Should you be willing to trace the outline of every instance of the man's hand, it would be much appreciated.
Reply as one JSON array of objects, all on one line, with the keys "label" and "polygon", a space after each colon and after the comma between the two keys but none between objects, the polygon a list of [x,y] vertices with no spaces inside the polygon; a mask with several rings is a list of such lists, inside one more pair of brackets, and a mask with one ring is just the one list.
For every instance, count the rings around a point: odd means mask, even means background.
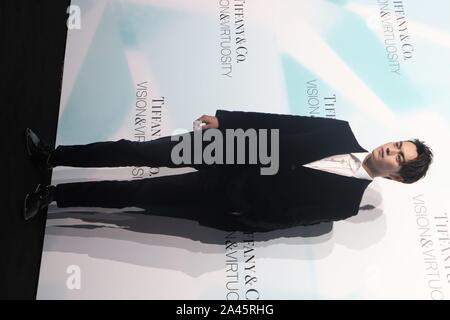
[{"label": "man's hand", "polygon": [[[197,119],[195,120],[200,122],[205,124],[201,126],[202,130],[210,128],[216,128],[216,130],[219,126],[219,123],[217,117],[213,116],[205,115],[203,115]],[[195,128],[195,121],[194,123],[194,130]]]}]

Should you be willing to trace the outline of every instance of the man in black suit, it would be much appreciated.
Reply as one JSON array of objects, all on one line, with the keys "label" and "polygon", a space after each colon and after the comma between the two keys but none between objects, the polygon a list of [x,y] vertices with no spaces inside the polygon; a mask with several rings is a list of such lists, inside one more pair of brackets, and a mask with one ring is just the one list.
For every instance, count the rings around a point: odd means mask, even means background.
[{"label": "man in black suit", "polygon": [[31,130],[27,130],[27,148],[30,155],[42,169],[50,169],[56,165],[83,167],[106,167],[129,166],[178,167],[189,166],[198,170],[189,173],[128,181],[101,181],[66,183],[55,186],[40,186],[25,197],[24,212],[25,219],[31,218],[53,201],[60,207],[104,207],[113,208],[136,207],[146,208],[159,205],[172,205],[186,208],[184,213],[172,215],[197,220],[200,224],[224,230],[235,230],[264,232],[301,225],[308,225],[345,219],[358,214],[364,191],[375,177],[382,177],[404,183],[412,183],[425,176],[433,157],[432,150],[419,139],[386,143],[369,152],[360,146],[353,134],[348,122],[335,119],[253,112],[217,110],[215,116],[204,115],[198,119],[204,124],[203,130],[214,128],[224,133],[228,129],[279,129],[279,167],[277,173],[272,175],[261,175],[260,170],[261,164],[227,165],[221,164],[207,165],[203,164],[175,165],[171,158],[171,151],[178,142],[167,136],[146,142],[135,142],[124,140],[69,146],[59,146],[54,150],[36,136]]}]

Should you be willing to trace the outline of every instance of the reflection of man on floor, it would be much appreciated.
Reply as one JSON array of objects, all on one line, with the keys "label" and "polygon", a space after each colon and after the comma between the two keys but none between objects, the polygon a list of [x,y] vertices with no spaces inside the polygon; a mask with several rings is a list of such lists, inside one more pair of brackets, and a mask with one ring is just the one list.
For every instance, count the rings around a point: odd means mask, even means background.
[{"label": "reflection of man on floor", "polygon": [[[386,143],[369,152],[360,146],[353,134],[348,122],[334,119],[252,112],[217,110],[215,116],[202,116],[203,129],[216,128],[224,132],[228,129],[279,129],[279,171],[273,175],[261,175],[258,165],[201,165],[191,164],[197,171],[183,174],[127,181],[96,181],[59,184],[55,186],[38,186],[35,192],[28,194],[25,200],[25,219],[31,218],[53,201],[60,207],[98,207],[113,208],[136,207],[146,208],[153,205],[184,205],[191,208],[212,208],[192,217],[201,224],[224,230],[270,231],[294,226],[341,220],[356,215],[360,209],[363,193],[375,177],[381,177],[405,183],[412,183],[425,176],[433,157],[432,150],[420,140],[398,141]],[[55,151],[28,129],[27,134],[27,147],[32,158],[44,170],[57,166],[90,167],[146,166],[153,167],[182,167],[187,165],[174,165],[171,159],[171,149],[178,143],[169,136],[145,142],[135,142],[122,139],[118,141],[100,142],[83,145],[58,146]]]}]

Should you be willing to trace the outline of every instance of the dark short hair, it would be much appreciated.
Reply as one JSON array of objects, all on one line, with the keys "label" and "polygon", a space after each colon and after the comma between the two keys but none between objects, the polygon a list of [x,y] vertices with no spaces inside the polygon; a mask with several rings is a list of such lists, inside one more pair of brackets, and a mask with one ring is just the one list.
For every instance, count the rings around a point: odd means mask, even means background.
[{"label": "dark short hair", "polygon": [[414,143],[418,154],[417,158],[409,161],[402,165],[399,171],[399,175],[403,178],[403,182],[409,184],[413,183],[417,181],[425,176],[430,165],[433,159],[433,153],[430,147],[427,146],[424,142],[417,139],[408,140],[408,141]]}]

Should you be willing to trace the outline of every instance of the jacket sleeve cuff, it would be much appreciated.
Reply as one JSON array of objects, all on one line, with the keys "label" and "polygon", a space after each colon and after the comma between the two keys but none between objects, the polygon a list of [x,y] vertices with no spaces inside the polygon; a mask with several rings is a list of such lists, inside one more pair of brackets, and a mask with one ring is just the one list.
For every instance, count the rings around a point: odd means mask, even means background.
[{"label": "jacket sleeve cuff", "polygon": [[231,128],[230,125],[229,119],[230,113],[230,111],[219,109],[217,110],[216,111],[215,116],[218,120],[218,125],[219,125],[218,129],[222,129]]}]

